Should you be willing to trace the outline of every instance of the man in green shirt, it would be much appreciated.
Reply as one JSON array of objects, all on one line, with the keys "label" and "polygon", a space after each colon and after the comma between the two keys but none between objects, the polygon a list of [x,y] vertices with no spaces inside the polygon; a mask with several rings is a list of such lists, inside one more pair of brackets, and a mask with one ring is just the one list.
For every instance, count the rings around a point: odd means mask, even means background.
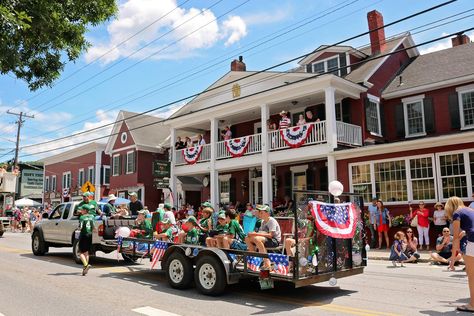
[{"label": "man in green shirt", "polygon": [[136,224],[135,229],[139,230],[136,236],[138,238],[152,239],[153,235],[153,231],[151,221],[150,221],[146,219],[146,215],[147,211],[145,210],[141,210],[138,212],[138,216],[136,220]]},{"label": "man in green shirt", "polygon": [[186,232],[182,232],[180,235],[180,241],[186,243],[184,244],[198,245],[199,243],[199,236],[197,228],[198,224],[196,218],[193,216],[189,216],[184,224],[187,230],[187,234]]},{"label": "man in green shirt", "polygon": [[88,209],[89,214],[96,216],[97,215],[101,215],[101,212],[96,201],[94,200],[93,199],[93,194],[89,192],[84,192],[82,196],[83,197],[83,201],[82,201],[77,205],[78,209],[83,208],[81,207],[86,206]]},{"label": "man in green shirt", "polygon": [[85,276],[91,267],[89,263],[89,253],[91,249],[92,245],[92,234],[94,227],[95,219],[94,215],[90,214],[87,204],[83,204],[79,209],[81,215],[79,218],[79,228],[80,232],[79,237],[79,247],[80,257],[83,264],[83,270],[82,275]]},{"label": "man in green shirt", "polygon": [[159,240],[170,242],[173,242],[174,232],[173,228],[169,219],[170,218],[166,218],[161,221],[162,228],[162,232],[158,234],[155,234],[155,238]]}]

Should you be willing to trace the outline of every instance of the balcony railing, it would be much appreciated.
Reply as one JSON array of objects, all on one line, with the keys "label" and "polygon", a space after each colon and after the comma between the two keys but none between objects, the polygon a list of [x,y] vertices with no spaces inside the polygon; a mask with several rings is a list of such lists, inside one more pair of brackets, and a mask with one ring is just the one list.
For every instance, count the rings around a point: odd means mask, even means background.
[{"label": "balcony railing", "polygon": [[360,126],[355,125],[339,121],[336,122],[337,134],[337,142],[345,145],[356,146],[362,146],[362,130]]},{"label": "balcony railing", "polygon": [[[209,144],[204,144],[206,145],[202,145],[202,150],[199,157],[196,161],[196,163],[210,161],[211,153],[211,145]],[[188,163],[185,161],[183,152],[185,149],[174,150],[174,155],[175,165],[183,165]]]},{"label": "balcony railing", "polygon": [[[326,127],[325,121],[316,122],[307,124],[307,126],[312,126],[311,130],[303,145],[303,146],[324,143],[326,142]],[[269,132],[269,139],[268,137],[269,145],[269,150],[277,150],[291,148],[284,140],[281,134],[281,130],[284,134],[285,129],[277,130]]]},{"label": "balcony railing", "polygon": [[[249,138],[249,143],[243,155],[248,155],[258,153],[260,153],[262,150],[261,135],[261,133],[248,136]],[[217,159],[222,159],[229,158],[233,157],[233,156],[229,151],[226,144],[227,141],[221,141],[217,142]]]}]

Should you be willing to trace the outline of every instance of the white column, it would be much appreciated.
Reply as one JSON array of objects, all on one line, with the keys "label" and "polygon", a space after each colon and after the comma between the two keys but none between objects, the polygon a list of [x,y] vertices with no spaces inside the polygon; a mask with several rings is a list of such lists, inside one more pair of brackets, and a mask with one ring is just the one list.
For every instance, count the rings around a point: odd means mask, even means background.
[{"label": "white column", "polygon": [[169,155],[170,159],[170,173],[169,186],[171,190],[171,194],[173,195],[173,206],[178,206],[178,202],[177,185],[177,179],[175,175],[175,171],[174,168],[176,159],[174,143],[176,142],[176,130],[175,128],[171,128],[170,133],[170,151]]},{"label": "white column", "polygon": [[269,141],[267,121],[269,118],[269,108],[268,104],[262,104],[261,107],[261,123],[262,133],[261,137],[262,147],[262,184],[263,190],[262,194],[263,202],[271,205],[272,195],[272,185],[271,164],[268,163],[269,145]]},{"label": "white column", "polygon": [[100,150],[96,150],[96,154],[95,161],[96,161],[95,166],[95,184],[94,182],[95,190],[95,201],[99,201],[101,197],[101,187],[100,183],[101,179],[102,155],[102,151]]},{"label": "white column", "polygon": [[216,169],[217,146],[218,136],[218,119],[213,117],[210,121],[211,124],[210,133],[211,159],[210,160],[210,177],[209,182],[211,203],[216,210],[218,208],[219,200],[218,173]]},{"label": "white column", "polygon": [[328,145],[332,148],[337,148],[337,129],[336,124],[335,101],[335,87],[326,87],[325,90],[325,101],[326,123],[326,133],[327,141]]},{"label": "white column", "polygon": [[328,177],[328,183],[334,180],[337,180],[337,163],[335,157],[332,155],[328,155],[327,159]]}]

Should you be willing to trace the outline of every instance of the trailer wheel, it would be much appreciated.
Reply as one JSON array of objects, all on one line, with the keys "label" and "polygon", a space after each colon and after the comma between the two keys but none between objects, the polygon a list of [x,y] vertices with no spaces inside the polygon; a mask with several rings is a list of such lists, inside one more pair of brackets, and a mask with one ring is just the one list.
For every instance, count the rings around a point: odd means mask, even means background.
[{"label": "trailer wheel", "polygon": [[49,249],[46,243],[41,235],[38,231],[33,232],[32,241],[32,251],[34,255],[39,256],[43,256]]},{"label": "trailer wheel", "polygon": [[166,264],[166,274],[168,282],[171,287],[178,289],[184,289],[189,288],[193,280],[193,266],[191,260],[178,251],[174,251],[169,257]]},{"label": "trailer wheel", "polygon": [[206,295],[216,296],[223,293],[227,284],[226,280],[226,276],[224,268],[220,260],[215,257],[211,256],[206,256],[198,259],[196,266],[194,278],[195,278],[196,287],[199,292]]}]

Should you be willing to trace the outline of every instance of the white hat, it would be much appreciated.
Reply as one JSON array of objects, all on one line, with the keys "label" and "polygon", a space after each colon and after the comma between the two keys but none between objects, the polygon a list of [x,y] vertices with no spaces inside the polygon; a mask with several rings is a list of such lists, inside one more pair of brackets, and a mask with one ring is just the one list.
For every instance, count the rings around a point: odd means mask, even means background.
[{"label": "white hat", "polygon": [[115,195],[113,194],[109,194],[107,199],[108,201],[115,200],[117,199]]},{"label": "white hat", "polygon": [[284,110],[279,113],[281,115],[279,116],[288,115],[286,114],[289,113]]}]

